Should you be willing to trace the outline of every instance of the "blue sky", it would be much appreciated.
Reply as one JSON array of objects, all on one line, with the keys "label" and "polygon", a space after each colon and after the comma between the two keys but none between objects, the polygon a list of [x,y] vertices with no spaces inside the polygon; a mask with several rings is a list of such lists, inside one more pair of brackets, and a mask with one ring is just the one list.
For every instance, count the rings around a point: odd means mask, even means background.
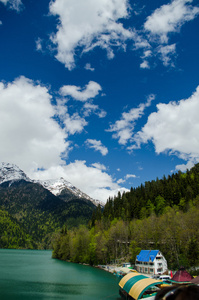
[{"label": "blue sky", "polygon": [[1,142],[0,153],[1,161],[16,164],[32,178],[39,179],[65,178],[93,198],[106,202],[109,196],[117,194],[118,190],[125,191],[142,183],[167,176],[179,170],[184,171],[199,162],[199,57],[199,3],[195,0],[152,1],[104,0],[44,0],[40,1],[26,0],[0,0],[0,34],[1,38],[0,57],[0,138]]}]

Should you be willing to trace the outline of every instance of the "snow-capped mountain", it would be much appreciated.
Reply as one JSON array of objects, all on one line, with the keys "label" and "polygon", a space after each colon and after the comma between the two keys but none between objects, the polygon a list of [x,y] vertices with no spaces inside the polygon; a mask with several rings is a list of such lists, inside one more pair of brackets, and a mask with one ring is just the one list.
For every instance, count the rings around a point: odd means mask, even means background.
[{"label": "snow-capped mountain", "polygon": [[80,198],[84,198],[89,200],[93,200],[93,199],[89,197],[89,196],[82,192],[74,186],[69,182],[65,180],[65,179],[61,177],[60,179],[56,180],[43,180],[33,181],[39,183],[45,188],[48,189],[52,193],[57,196],[61,194],[62,191],[66,188],[70,190],[76,197]]},{"label": "snow-capped mountain", "polygon": [[98,200],[92,199],[91,197],[84,193],[69,182],[65,180],[65,179],[61,177],[60,179],[43,180],[33,181],[40,184],[45,188],[48,189],[51,193],[57,196],[61,195],[61,194],[64,190],[68,190],[70,192],[77,198],[82,198],[86,199],[90,201],[97,206],[99,203],[102,207],[103,206],[101,202]]},{"label": "snow-capped mountain", "polygon": [[0,162],[0,184],[7,181],[19,180],[23,180],[22,179],[27,181],[31,181],[31,179],[17,166],[13,164],[7,163],[2,162],[1,164]]},{"label": "snow-capped mountain", "polygon": [[73,195],[73,198],[83,198],[90,201],[95,205],[97,206],[99,203],[102,207],[104,205],[98,200],[93,199],[89,196],[81,191],[63,178],[62,178],[55,180],[32,180],[17,166],[13,164],[2,162],[4,163],[0,163],[0,184],[4,182],[9,181],[23,180],[34,183],[38,183],[40,184],[46,189],[56,196],[58,196],[62,193],[67,190],[69,193]]}]

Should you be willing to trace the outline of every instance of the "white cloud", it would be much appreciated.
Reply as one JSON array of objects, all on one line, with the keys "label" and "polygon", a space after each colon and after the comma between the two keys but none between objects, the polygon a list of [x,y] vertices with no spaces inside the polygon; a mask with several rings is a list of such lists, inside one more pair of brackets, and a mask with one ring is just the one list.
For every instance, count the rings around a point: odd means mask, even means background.
[{"label": "white cloud", "polygon": [[186,172],[187,168],[189,171],[193,166],[194,168],[194,164],[197,162],[193,160],[191,162],[191,160],[186,163],[187,164],[176,165],[175,170],[179,170],[183,172]]},{"label": "white cloud", "polygon": [[73,135],[77,133],[81,133],[84,129],[84,127],[88,125],[88,122],[84,119],[86,118],[81,117],[78,112],[76,112],[71,115],[68,112],[68,107],[66,106],[67,100],[68,99],[62,98],[64,99],[57,98],[59,99],[56,99],[57,104],[55,108],[56,110],[56,115],[59,119],[59,120],[62,125],[64,129],[67,134]]},{"label": "white cloud", "polygon": [[106,117],[107,113],[102,109],[100,109],[98,105],[95,105],[89,102],[86,102],[83,107],[84,113],[85,118],[86,116],[90,116],[92,113],[96,114],[99,118],[103,118]]},{"label": "white cloud", "polygon": [[[66,132],[70,134],[80,133],[83,131],[84,127],[88,125],[88,122],[84,119],[94,113],[99,117],[103,119],[106,115],[106,112],[102,109],[100,109],[98,105],[94,105],[91,98],[96,97],[102,89],[100,85],[94,81],[90,81],[84,88],[78,86],[70,85],[65,85],[60,88],[59,93],[63,97],[62,99],[58,98],[57,101],[57,108],[56,106],[57,115],[60,119],[65,128]],[[81,109],[83,113],[83,117],[79,116],[79,112],[75,112],[73,115],[69,115],[68,110],[66,104],[69,99],[67,96],[71,97],[75,100],[77,100],[81,102],[85,102],[82,109]],[[89,100],[89,102],[85,101]]]},{"label": "white cloud", "polygon": [[136,178],[136,175],[132,174],[128,174],[124,177],[128,180],[130,178]]},{"label": "white cloud", "polygon": [[[67,133],[70,134],[80,133],[85,129],[83,128],[89,124],[85,119],[85,117],[89,117],[92,114],[96,114],[99,118],[103,118],[106,116],[106,112],[102,109],[100,109],[98,105],[94,105],[91,98],[96,97],[102,89],[100,85],[96,82],[90,81],[83,89],[77,86],[69,85],[62,86],[59,91],[59,94],[64,97],[60,98],[57,98],[56,113],[60,120],[64,126]],[[83,117],[80,116],[78,111],[71,115],[68,113],[68,108],[65,104],[70,100],[65,96],[69,96],[76,100],[79,100],[80,102],[84,102],[83,108],[79,111],[83,113]],[[89,102],[85,101],[89,100]]]},{"label": "white cloud", "polygon": [[121,178],[118,180],[117,181],[118,184],[125,183],[128,179],[132,178],[136,178],[137,176],[133,174],[127,174],[123,179]]},{"label": "white cloud", "polygon": [[176,52],[176,44],[171,44],[173,45],[168,45],[164,46],[162,45],[157,48],[157,52],[159,53],[164,66],[168,66],[169,65],[174,66],[172,60],[171,61],[171,56],[175,54]]},{"label": "white cloud", "polygon": [[86,71],[87,70],[94,71],[95,69],[91,67],[91,64],[89,63],[88,62],[85,66]]},{"label": "white cloud", "polygon": [[86,161],[76,161],[67,165],[63,166],[52,167],[47,170],[28,174],[31,178],[38,179],[56,179],[62,177],[90,196],[91,197],[102,201],[105,203],[109,196],[114,197],[112,196],[117,195],[118,191],[128,191],[124,188],[121,188],[118,184],[114,182],[111,176],[104,172],[99,168],[92,166],[90,167],[86,166]]},{"label": "white cloud", "polygon": [[199,85],[195,91],[189,99],[181,100],[178,102],[170,102],[166,104],[161,103],[157,105],[157,112],[152,113],[148,118],[148,121],[142,129],[134,138],[137,144],[134,148],[139,148],[142,143],[147,143],[148,141],[152,141],[155,147],[156,153],[161,153],[167,151],[171,154],[176,155],[182,159],[188,161],[193,165],[194,163],[199,162],[199,121],[198,117],[199,105]]},{"label": "white cloud", "polygon": [[140,68],[145,69],[150,69],[150,66],[148,61],[146,60],[145,60],[140,64]]},{"label": "white cloud", "polygon": [[61,156],[64,151],[66,155],[69,144],[64,140],[68,137],[65,133],[53,119],[55,111],[51,103],[51,96],[48,91],[47,88],[24,77],[20,77],[11,83],[5,84],[1,82],[0,85],[0,138],[1,142],[0,153],[1,160],[6,162],[15,163],[25,171],[27,171],[32,168],[42,167],[46,168],[61,163]]},{"label": "white cloud", "polygon": [[193,20],[199,13],[199,7],[194,7],[189,4],[193,2],[192,0],[174,0],[167,4],[163,5],[159,8],[154,11],[147,19],[144,25],[145,30],[149,31],[152,36],[156,38],[160,39],[161,43],[168,43],[168,34],[174,32],[178,32],[183,24],[188,21]]},{"label": "white cloud", "polygon": [[[143,42],[144,55],[141,57],[144,61],[139,66],[144,69],[150,68],[150,65],[146,55],[145,54],[150,50],[150,56],[156,57],[162,60],[164,66],[170,66],[174,67],[173,57],[176,53],[176,43],[169,45],[169,37],[175,33],[178,33],[183,25],[187,22],[192,20],[198,16],[199,12],[199,6],[191,6],[192,0],[174,0],[169,3],[164,5],[163,5],[155,10],[147,19],[143,26],[144,28],[143,32],[138,39]],[[147,40],[148,44],[144,45],[144,41]]]},{"label": "white cloud", "polygon": [[[106,202],[109,196],[117,195],[118,190],[124,191],[125,189],[120,187],[105,171],[106,167],[99,163],[95,163],[90,167],[87,166],[85,161],[77,161],[66,165],[65,159],[70,149],[70,143],[67,141],[68,135],[66,131],[71,134],[81,131],[85,125],[84,120],[77,115],[69,116],[65,99],[57,99],[57,105],[51,105],[52,98],[47,88],[38,83],[36,83],[22,76],[8,84],[0,82],[0,138],[1,142],[0,153],[1,161],[12,163],[17,165],[26,172],[29,177],[33,179],[55,179],[63,177],[74,185],[93,198]],[[99,141],[91,140],[91,145],[97,150],[105,155],[108,150]],[[64,126],[60,127],[56,121],[57,117],[63,122]]]},{"label": "white cloud", "polygon": [[106,171],[107,167],[106,169],[106,166],[100,163],[93,163],[92,166],[100,170],[105,171]]},{"label": "white cloud", "polygon": [[117,180],[117,182],[118,184],[125,183],[126,180],[125,180],[121,178]]},{"label": "white cloud", "polygon": [[127,112],[122,113],[122,115],[121,119],[115,122],[115,124],[111,124],[110,128],[106,131],[111,132],[115,132],[112,137],[119,140],[119,144],[126,145],[127,142],[132,140],[133,135],[134,133],[135,121],[142,117],[144,113],[145,108],[150,106],[151,105],[151,101],[154,100],[155,96],[151,94],[148,98],[147,102],[145,104],[141,103],[137,108],[134,108]]},{"label": "white cloud", "polygon": [[5,5],[9,5],[10,8],[19,12],[22,8],[23,6],[22,1],[20,0],[0,0],[0,2],[1,2]]},{"label": "white cloud", "polygon": [[125,48],[125,42],[132,37],[131,31],[124,28],[122,23],[120,23],[122,18],[128,18],[130,8],[127,0],[86,0],[82,1],[76,0],[55,0],[50,2],[50,6],[49,9],[51,14],[59,17],[59,23],[57,26],[57,32],[51,35],[51,41],[57,46],[57,53],[56,58],[61,62],[65,64],[65,67],[71,70],[75,67],[75,56],[78,53],[84,53],[93,50],[96,46],[106,50],[109,58],[114,58],[113,48]]},{"label": "white cloud", "polygon": [[80,117],[78,113],[75,113],[71,116],[68,114],[65,115],[65,118],[64,123],[66,132],[72,135],[76,133],[81,133],[84,129],[84,127],[88,125],[88,123],[84,118]]},{"label": "white cloud", "polygon": [[36,41],[36,50],[38,51],[42,51],[42,39],[40,38],[39,37]]},{"label": "white cloud", "polygon": [[84,88],[78,87],[80,86],[68,85],[62,86],[60,89],[60,94],[63,96],[71,96],[73,99],[84,102],[88,100],[89,99],[96,97],[102,89],[100,85],[97,83],[93,81],[90,81]]},{"label": "white cloud", "polygon": [[86,145],[90,148],[92,148],[96,150],[97,151],[98,151],[104,156],[108,154],[108,150],[107,147],[106,147],[101,143],[102,142],[94,139],[87,139],[86,141]]}]

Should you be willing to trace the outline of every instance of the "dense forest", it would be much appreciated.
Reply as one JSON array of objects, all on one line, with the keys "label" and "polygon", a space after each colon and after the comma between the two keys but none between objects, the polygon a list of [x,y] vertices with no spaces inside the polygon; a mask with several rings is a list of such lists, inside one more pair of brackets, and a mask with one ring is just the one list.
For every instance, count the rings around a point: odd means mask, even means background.
[{"label": "dense forest", "polygon": [[14,248],[18,249],[23,248],[33,249],[35,246],[35,244],[31,235],[27,234],[26,231],[22,225],[6,211],[2,210],[0,210],[0,248]]},{"label": "dense forest", "polygon": [[134,264],[135,258],[141,249],[159,249],[165,256],[168,262],[169,268],[176,268],[183,264],[186,267],[195,266],[199,264],[199,163],[185,173],[179,172],[170,176],[155,181],[147,182],[139,187],[133,188],[128,192],[111,199],[109,198],[103,210],[99,205],[94,212],[88,226],[81,226],[73,230],[68,230],[67,225],[63,227],[61,232],[57,235],[54,244],[53,257],[69,261],[93,264],[104,264],[119,259],[124,261],[129,260]]},{"label": "dense forest", "polygon": [[60,230],[67,220],[68,228],[77,226],[80,224],[87,224],[91,217],[95,205],[91,202],[85,199],[76,199],[68,200],[68,197],[64,198],[64,194],[62,197],[57,197],[40,185],[36,183],[27,182],[24,180],[18,180],[14,182],[5,182],[0,185],[0,248],[12,248],[35,249],[49,249],[56,233]]}]

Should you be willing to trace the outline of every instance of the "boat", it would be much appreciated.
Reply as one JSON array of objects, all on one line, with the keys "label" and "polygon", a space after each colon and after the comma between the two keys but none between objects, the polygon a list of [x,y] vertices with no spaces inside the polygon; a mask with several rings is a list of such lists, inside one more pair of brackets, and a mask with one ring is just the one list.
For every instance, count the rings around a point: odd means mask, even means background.
[{"label": "boat", "polygon": [[168,285],[164,284],[162,280],[158,280],[151,278],[139,273],[135,273],[133,272],[126,275],[120,280],[119,285],[120,288],[119,293],[122,298],[128,300],[133,300],[144,299],[151,300],[155,299],[155,296],[160,289]]}]

